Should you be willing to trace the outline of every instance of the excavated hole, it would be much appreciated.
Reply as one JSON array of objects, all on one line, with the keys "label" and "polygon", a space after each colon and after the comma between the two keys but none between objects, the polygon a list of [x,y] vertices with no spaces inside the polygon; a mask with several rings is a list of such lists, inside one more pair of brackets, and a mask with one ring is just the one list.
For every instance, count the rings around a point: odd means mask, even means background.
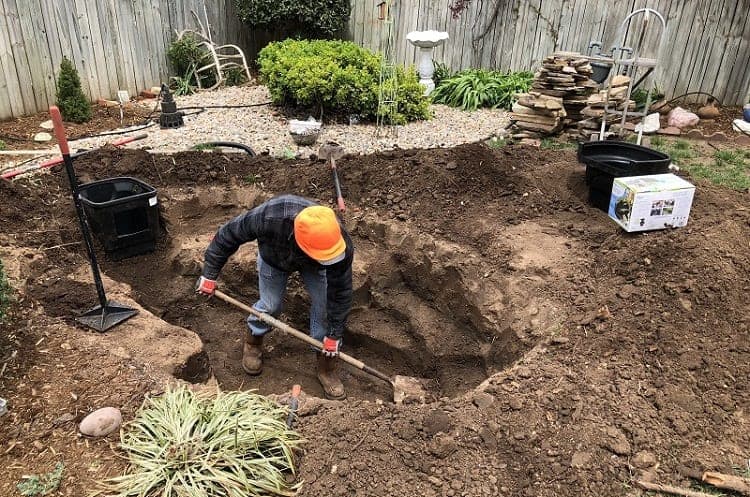
[{"label": "excavated hole", "polygon": [[[420,245],[423,233],[398,234],[398,246],[367,234],[374,230],[387,231],[390,226],[376,222],[361,223],[352,232],[357,247],[354,302],[345,339],[345,351],[390,376],[398,374],[434,380],[434,396],[455,396],[472,389],[489,376],[520,358],[530,345],[521,343],[509,326],[513,315],[500,319],[484,314],[482,308],[504,297],[500,283],[473,286],[474,277],[461,268],[462,255],[435,257],[434,248]],[[173,223],[170,242],[152,254],[114,263],[104,262],[107,275],[131,285],[139,304],[169,323],[192,330],[202,338],[205,353],[191,358],[175,376],[192,382],[204,381],[210,370],[224,389],[255,389],[262,393],[286,392],[296,382],[312,395],[323,395],[315,375],[315,354],[308,346],[278,331],[270,333],[264,342],[264,372],[258,377],[248,376],[241,368],[242,342],[246,333],[245,314],[223,302],[198,296],[193,291],[205,246],[217,226],[230,217],[225,206],[217,206],[203,211],[200,223]],[[251,305],[257,298],[257,275],[255,267],[255,244],[246,244],[231,258],[221,275],[221,289]],[[346,365],[341,372],[349,397],[391,399],[390,386]],[[303,331],[308,329],[308,298],[299,278],[292,275],[282,320]],[[178,202],[176,211],[186,207]]]}]

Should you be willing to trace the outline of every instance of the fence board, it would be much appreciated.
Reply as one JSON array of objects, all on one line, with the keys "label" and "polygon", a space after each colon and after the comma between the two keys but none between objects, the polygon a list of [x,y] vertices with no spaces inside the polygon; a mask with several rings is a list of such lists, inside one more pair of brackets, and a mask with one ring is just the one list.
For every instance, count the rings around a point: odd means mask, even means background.
[{"label": "fence board", "polygon": [[[408,31],[434,29],[447,31],[451,38],[433,53],[435,58],[455,70],[471,66],[513,70],[535,70],[544,56],[556,50],[586,51],[590,40],[603,40],[605,52],[612,47],[620,23],[631,10],[648,6],[661,12],[668,21],[661,67],[657,68],[655,81],[668,97],[693,90],[712,93],[728,104],[742,104],[749,98],[750,72],[750,0],[526,0],[473,0],[459,18],[453,19],[448,7],[455,0],[394,0],[394,52],[397,63],[414,64],[419,60],[417,50],[404,39]],[[191,10],[203,21],[203,0],[0,0],[0,120],[45,109],[54,99],[56,71],[63,56],[69,57],[79,70],[84,90],[91,98],[114,97],[117,89],[126,89],[133,95],[168,78],[170,71],[166,54],[176,31],[196,27]],[[275,33],[254,32],[238,20],[233,0],[206,0],[210,29],[217,43],[233,43],[242,47],[251,61]],[[352,0],[351,19],[343,35],[366,47],[377,50],[379,45],[379,24],[377,18],[377,0]]]}]

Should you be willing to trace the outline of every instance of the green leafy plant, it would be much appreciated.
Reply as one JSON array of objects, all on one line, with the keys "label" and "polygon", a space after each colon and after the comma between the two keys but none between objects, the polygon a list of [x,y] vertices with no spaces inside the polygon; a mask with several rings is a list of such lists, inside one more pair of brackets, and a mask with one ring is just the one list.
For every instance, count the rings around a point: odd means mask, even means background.
[{"label": "green leafy plant", "polygon": [[5,150],[7,149],[7,145],[4,140],[0,140],[0,152],[1,150]]},{"label": "green leafy plant", "polygon": [[202,87],[212,87],[216,82],[216,74],[212,71],[202,72],[199,76],[196,70],[210,63],[211,57],[208,51],[200,45],[200,41],[188,32],[178,40],[172,42],[167,52],[168,58],[176,74],[172,79],[175,95],[191,95],[198,85],[198,77]]},{"label": "green leafy plant", "polygon": [[225,86],[239,86],[247,82],[247,76],[243,68],[237,67],[231,67],[223,72]]},{"label": "green leafy plant", "polygon": [[269,495],[293,496],[300,485],[288,483],[284,473],[295,473],[293,453],[301,443],[300,435],[287,428],[285,421],[288,410],[265,397],[246,391],[218,392],[213,396],[195,393],[186,386],[166,391],[162,396],[148,399],[132,421],[123,426],[120,445],[130,464],[124,475],[106,480],[99,492],[112,497],[139,497],[157,495],[164,497],[183,497]]},{"label": "green leafy plant", "polygon": [[89,121],[92,116],[92,108],[90,103],[82,90],[80,78],[77,70],[70,60],[63,56],[61,63],[57,81],[56,94],[56,104],[60,110],[64,120],[77,123],[81,123]]},{"label": "green leafy plant", "polygon": [[62,480],[62,476],[64,471],[64,463],[58,462],[52,472],[44,474],[24,476],[22,481],[16,485],[16,486],[22,496],[40,496],[47,495],[57,490]]},{"label": "green leafy plant", "polygon": [[436,88],[431,95],[433,102],[461,108],[465,110],[475,110],[482,107],[510,109],[515,101],[515,94],[529,91],[533,78],[533,74],[527,71],[506,73],[482,69],[468,69],[458,72],[453,76],[444,80]]},{"label": "green leafy plant", "polygon": [[281,32],[283,38],[291,37],[314,38],[330,38],[343,31],[349,19],[351,11],[351,5],[349,0],[235,0],[238,15],[240,19],[254,29]]},{"label": "green leafy plant", "polygon": [[9,282],[3,266],[2,260],[0,260],[0,323],[4,322],[7,318],[10,307],[13,301],[13,290]]},{"label": "green leafy plant", "polygon": [[448,79],[454,75],[454,72],[444,63],[433,60],[434,68],[433,80],[437,88],[444,80]]},{"label": "green leafy plant", "polygon": [[[260,79],[268,88],[274,104],[299,107],[319,113],[333,113],[347,116],[355,113],[365,119],[373,119],[378,111],[380,56],[351,42],[320,40],[290,40],[268,44],[260,53],[258,58]],[[398,124],[430,117],[429,102],[423,95],[423,88],[419,85],[417,73],[412,69],[407,70],[399,68],[396,72],[396,82],[389,80],[385,85],[397,85],[397,108],[391,119]]]},{"label": "green leafy plant", "polygon": [[250,185],[254,185],[260,182],[261,178],[260,175],[256,174],[249,174],[243,177],[243,179],[246,184]]},{"label": "green leafy plant", "polygon": [[[638,88],[632,91],[631,98],[636,104],[636,109],[641,110],[645,107],[647,94],[647,90],[643,88]],[[660,91],[657,86],[654,86],[652,91],[651,98],[651,104],[660,100],[664,97],[664,93]]]}]

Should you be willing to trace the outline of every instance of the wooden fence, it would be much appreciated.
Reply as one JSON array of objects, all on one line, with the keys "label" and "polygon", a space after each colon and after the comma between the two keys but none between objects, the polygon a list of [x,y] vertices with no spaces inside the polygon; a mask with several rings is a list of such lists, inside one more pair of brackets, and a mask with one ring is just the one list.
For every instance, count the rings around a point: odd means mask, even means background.
[{"label": "wooden fence", "polygon": [[[542,57],[556,50],[585,51],[590,40],[602,40],[607,48],[613,43],[618,25],[628,12],[644,6],[655,8],[667,18],[666,49],[656,77],[661,89],[671,96],[691,91],[708,91],[727,104],[745,103],[750,96],[750,0],[473,0],[459,18],[453,19],[448,6],[456,0],[394,0],[393,4],[395,52],[399,63],[415,64],[417,50],[406,41],[406,34],[413,30],[435,29],[449,32],[451,39],[436,51],[434,59],[447,63],[451,68],[482,67],[519,70],[537,68]],[[176,30],[197,27],[190,11],[203,18],[203,0],[0,0],[0,120],[46,109],[54,100],[56,71],[64,54],[73,60],[79,70],[84,88],[91,99],[114,97],[118,89],[128,89],[132,94],[168,79],[167,49]],[[237,19],[233,0],[206,0],[209,21],[216,42],[240,44],[252,58],[269,36],[255,35]],[[352,0],[352,15],[346,35],[356,42],[377,50],[382,30],[377,14],[379,0]]]},{"label": "wooden fence", "polygon": [[[456,0],[394,0],[392,7],[397,62],[416,64],[416,49],[405,40],[409,31],[430,29],[449,32],[450,41],[435,50],[434,59],[455,69],[478,67],[519,70],[533,70],[538,68],[543,57],[557,50],[586,52],[590,41],[601,40],[607,50],[614,44],[618,28],[624,18],[635,9],[649,7],[661,12],[666,21],[665,48],[655,78],[661,90],[671,97],[691,91],[709,92],[726,104],[741,104],[750,100],[750,0],[471,0],[467,10],[454,20],[448,7]],[[349,36],[355,42],[374,49],[378,48],[382,31],[375,5],[381,1],[357,1],[353,5]]]},{"label": "wooden fence", "polygon": [[[133,94],[168,80],[168,66],[166,52],[176,30],[198,27],[190,11],[196,12],[203,23],[203,2],[199,0],[0,0],[0,119],[27,114],[46,109],[54,100],[56,74],[63,55],[73,60],[79,71],[85,92],[94,100],[100,97],[113,98],[119,89],[126,89]],[[253,45],[248,29],[242,25],[235,13],[233,0],[205,0],[214,40],[221,43],[235,43],[247,47]]]}]

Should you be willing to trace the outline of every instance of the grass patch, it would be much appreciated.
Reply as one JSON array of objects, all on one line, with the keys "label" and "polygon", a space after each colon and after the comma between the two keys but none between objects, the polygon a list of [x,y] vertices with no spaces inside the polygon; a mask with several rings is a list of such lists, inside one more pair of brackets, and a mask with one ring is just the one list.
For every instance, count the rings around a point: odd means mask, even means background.
[{"label": "grass patch", "polygon": [[677,165],[684,166],[691,160],[697,158],[698,155],[689,142],[684,140],[668,141],[661,137],[656,136],[651,139],[651,148],[669,155],[673,163]]},{"label": "grass patch", "polygon": [[196,394],[186,386],[168,390],[161,396],[147,399],[132,421],[122,426],[120,446],[130,464],[125,474],[108,480],[98,494],[106,493],[109,497],[132,497],[156,495],[163,497],[182,497],[268,495],[294,496],[300,484],[287,482],[287,474],[295,474],[294,453],[301,443],[299,435],[286,427],[287,408],[279,405],[267,398],[250,392],[218,392],[214,395]]},{"label": "grass patch", "polygon": [[197,144],[193,146],[193,150],[200,151],[212,151],[216,149],[216,146],[211,144],[203,143],[201,144]]},{"label": "grass patch", "polygon": [[750,187],[750,151],[740,150],[721,150],[714,153],[713,158],[713,162],[686,164],[685,168],[692,176],[708,180],[717,185],[728,187],[740,191],[747,191]]},{"label": "grass patch", "polygon": [[493,149],[499,149],[503,148],[510,143],[510,140],[493,136],[485,142],[487,146]]},{"label": "grass patch", "polygon": [[577,144],[571,142],[561,141],[557,140],[553,138],[548,137],[542,139],[540,145],[540,149],[547,150],[560,150],[573,149],[577,148]]},{"label": "grass patch", "polygon": [[7,148],[7,143],[2,140],[0,140],[0,151],[6,150]]}]

